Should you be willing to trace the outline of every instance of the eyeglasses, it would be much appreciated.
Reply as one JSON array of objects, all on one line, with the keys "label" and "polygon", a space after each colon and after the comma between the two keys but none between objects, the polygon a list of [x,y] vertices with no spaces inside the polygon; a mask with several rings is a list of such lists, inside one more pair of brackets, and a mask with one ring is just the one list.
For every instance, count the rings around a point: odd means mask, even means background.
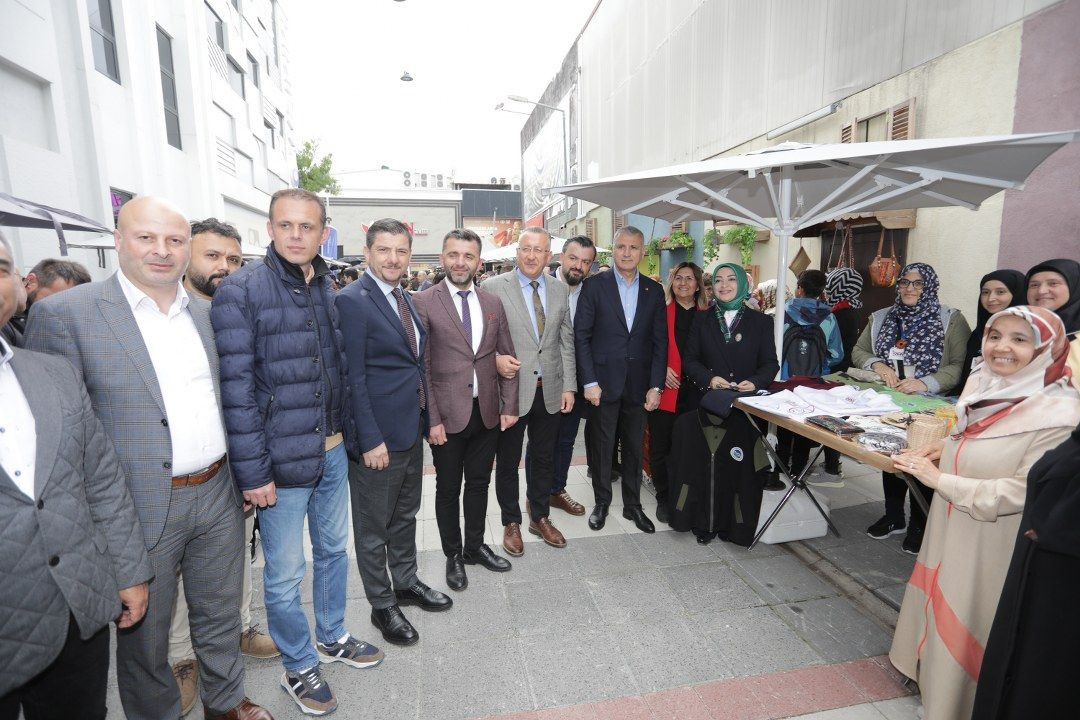
[{"label": "eyeglasses", "polygon": [[921,290],[925,287],[925,282],[922,280],[914,280],[902,279],[897,282],[897,284],[901,289],[905,289],[911,287]]}]

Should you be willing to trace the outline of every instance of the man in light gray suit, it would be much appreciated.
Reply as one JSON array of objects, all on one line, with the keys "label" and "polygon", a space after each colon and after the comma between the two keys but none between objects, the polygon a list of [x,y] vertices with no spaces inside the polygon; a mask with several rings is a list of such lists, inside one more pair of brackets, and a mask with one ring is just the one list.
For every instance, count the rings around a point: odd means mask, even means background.
[{"label": "man in light gray suit", "polygon": [[544,272],[551,257],[551,235],[542,227],[527,227],[518,240],[518,269],[485,282],[484,289],[500,298],[505,310],[516,356],[500,355],[496,362],[501,376],[519,378],[519,421],[500,435],[496,459],[496,495],[501,507],[504,528],[503,547],[511,556],[521,556],[524,551],[520,528],[522,517],[519,504],[519,466],[524,435],[527,429],[530,447],[535,448],[527,475],[527,508],[530,516],[529,531],[552,547],[564,548],[566,539],[549,519],[550,497],[554,473],[554,451],[561,414],[572,411],[577,386],[575,366],[574,332],[570,317],[567,285]]},{"label": "man in light gray suit", "polygon": [[[66,360],[11,347],[0,337],[0,548],[0,603],[4,618],[0,631],[0,720],[16,720],[21,709],[27,719],[64,718],[104,719],[109,655],[108,623],[116,619],[121,629],[137,622],[145,612],[151,570],[129,491],[113,448],[93,410],[83,384]],[[0,327],[6,323],[15,311],[19,280],[7,242],[0,234]]]},{"label": "man in light gray suit", "polygon": [[145,195],[122,206],[114,238],[121,270],[106,281],[84,285],[35,303],[29,316],[24,347],[67,357],[84,378],[94,411],[113,442],[130,490],[155,578],[150,586],[149,607],[142,622],[117,634],[117,674],[123,710],[129,720],[156,720],[180,717],[180,695],[168,661],[168,635],[179,573],[183,575],[191,629],[202,680],[202,699],[207,719],[264,720],[272,716],[245,697],[240,649],[240,589],[243,558],[241,499],[229,472],[219,396],[218,362],[207,302],[187,295],[180,282],[190,259],[190,227],[182,214],[167,202]]}]

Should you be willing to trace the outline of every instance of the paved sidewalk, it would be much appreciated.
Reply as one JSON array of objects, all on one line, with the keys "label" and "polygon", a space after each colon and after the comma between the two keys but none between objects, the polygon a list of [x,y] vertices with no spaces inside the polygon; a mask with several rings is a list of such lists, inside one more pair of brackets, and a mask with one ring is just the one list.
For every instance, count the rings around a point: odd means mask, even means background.
[{"label": "paved sidewalk", "polygon": [[[354,565],[350,568],[346,622],[350,632],[387,650],[387,661],[373,670],[356,670],[337,664],[322,667],[341,705],[335,716],[411,720],[448,720],[505,716],[527,719],[592,718],[766,719],[807,715],[818,720],[856,718],[916,719],[918,704],[886,661],[892,631],[784,546],[759,545],[752,551],[718,541],[700,547],[691,535],[665,530],[647,536],[622,517],[618,491],[607,526],[598,533],[587,528],[587,519],[553,511],[552,519],[568,538],[568,548],[556,551],[525,532],[526,551],[509,573],[497,574],[469,566],[469,589],[453,595],[454,609],[437,615],[406,608],[422,639],[411,649],[386,645],[369,622],[369,607]],[[825,489],[843,538],[830,536],[805,543],[819,555],[818,562],[835,564],[886,598],[899,598],[914,558],[899,551],[900,536],[875,542],[863,530],[881,514],[879,474],[849,461],[845,489]],[[434,510],[434,475],[426,475],[417,531],[421,580],[448,593]],[[246,658],[248,694],[280,719],[304,717],[279,686],[282,670],[278,661]],[[573,466],[568,491],[588,506],[593,496],[582,465]],[[501,535],[498,506],[491,490],[487,541],[495,548]],[[256,560],[254,620],[265,623],[259,554]],[[110,717],[122,718],[113,675],[110,691]],[[647,514],[655,518],[655,500],[647,490],[641,498]],[[305,605],[310,609],[310,571],[301,588]],[[199,705],[188,717],[202,717]]]}]

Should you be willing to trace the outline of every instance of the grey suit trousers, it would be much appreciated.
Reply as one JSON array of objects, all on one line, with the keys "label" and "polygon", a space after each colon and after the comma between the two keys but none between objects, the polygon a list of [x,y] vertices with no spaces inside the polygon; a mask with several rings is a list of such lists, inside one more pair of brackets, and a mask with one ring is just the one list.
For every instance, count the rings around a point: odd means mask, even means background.
[{"label": "grey suit trousers", "polygon": [[418,429],[416,441],[409,450],[389,453],[389,466],[382,470],[369,469],[361,463],[350,463],[350,484],[353,528],[357,561],[366,596],[373,609],[384,609],[396,604],[394,589],[405,590],[415,582],[417,573],[416,518],[421,503],[423,462],[422,436]]},{"label": "grey suit trousers", "polygon": [[198,486],[172,488],[167,517],[161,539],[148,553],[155,576],[149,587],[149,605],[144,619],[135,627],[117,632],[117,674],[122,705],[128,720],[157,720],[180,717],[180,694],[168,658],[168,639],[179,573],[183,573],[185,595],[189,608],[189,619],[201,680],[201,695],[204,708],[222,714],[239,704],[244,698],[244,670],[239,650],[241,627],[239,609],[244,558],[243,519],[241,508],[236,505],[232,477],[226,465],[215,477]]}]

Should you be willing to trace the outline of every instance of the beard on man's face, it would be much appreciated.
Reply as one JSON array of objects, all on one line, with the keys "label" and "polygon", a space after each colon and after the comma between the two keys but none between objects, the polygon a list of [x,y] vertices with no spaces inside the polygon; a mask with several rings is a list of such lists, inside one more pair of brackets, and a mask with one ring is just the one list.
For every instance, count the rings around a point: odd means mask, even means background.
[{"label": "beard on man's face", "polygon": [[227,277],[228,273],[219,271],[214,273],[209,276],[204,276],[195,271],[189,269],[187,276],[194,288],[201,293],[207,296],[212,297],[223,279]]},{"label": "beard on man's face", "polygon": [[563,270],[563,276],[568,286],[575,286],[581,283],[585,276],[583,272],[577,269],[572,269],[564,267]]}]

